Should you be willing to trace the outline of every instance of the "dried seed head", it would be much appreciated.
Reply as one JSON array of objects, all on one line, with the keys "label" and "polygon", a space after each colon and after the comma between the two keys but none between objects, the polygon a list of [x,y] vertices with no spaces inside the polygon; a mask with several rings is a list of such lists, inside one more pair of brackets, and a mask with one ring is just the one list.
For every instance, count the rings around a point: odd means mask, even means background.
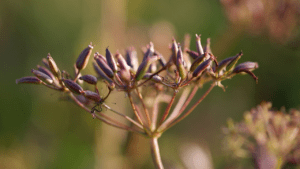
[{"label": "dried seed head", "polygon": [[212,59],[211,58],[207,60],[200,64],[193,72],[193,77],[197,77],[201,75],[203,71],[207,69],[210,65],[212,63]]},{"label": "dried seed head", "polygon": [[90,45],[82,51],[77,59],[76,64],[76,66],[79,71],[85,68],[89,60],[90,55],[92,51],[93,47],[94,46]]},{"label": "dried seed head", "polygon": [[185,79],[187,74],[186,70],[184,66],[184,61],[182,52],[181,47],[178,48],[177,59],[176,66],[179,73],[179,76],[182,78],[180,79]]},{"label": "dried seed head", "polygon": [[[157,83],[161,83],[163,79],[158,75],[154,75],[151,79],[153,81]],[[150,73],[146,73],[143,77],[143,79],[148,79],[153,75]]]},{"label": "dried seed head", "polygon": [[209,55],[207,52],[205,53],[204,54],[200,56],[195,60],[194,61],[192,64],[190,68],[190,72],[192,72],[202,63],[205,58],[209,57]]},{"label": "dried seed head", "polygon": [[196,59],[200,56],[199,55],[196,51],[192,51],[188,49],[186,51],[189,55],[191,57],[194,59]]},{"label": "dried seed head", "polygon": [[138,62],[137,52],[135,51],[134,47],[130,47],[132,48],[127,49],[126,54],[126,60],[127,64],[131,67],[134,72],[136,72],[138,68],[139,65]]},{"label": "dried seed head", "polygon": [[83,90],[83,95],[87,98],[96,102],[98,102],[102,99],[101,98],[98,93],[87,90],[85,90],[84,92]]},{"label": "dried seed head", "polygon": [[200,56],[204,54],[204,52],[203,48],[201,44],[201,37],[200,39],[201,35],[197,35],[196,33],[196,45],[197,51],[199,55]]},{"label": "dried seed head", "polygon": [[110,51],[109,50],[107,46],[106,51],[106,60],[109,66],[114,73],[118,72],[117,71],[117,65],[114,58],[113,57]]},{"label": "dried seed head", "polygon": [[49,84],[52,84],[53,82],[52,78],[50,77],[46,74],[38,70],[36,70],[32,69],[31,72],[38,78],[43,81],[44,81]]},{"label": "dried seed head", "polygon": [[114,77],[114,73],[113,72],[105,61],[105,60],[101,58],[98,56],[94,58],[96,62],[102,70],[109,78],[113,78]]},{"label": "dried seed head", "polygon": [[78,78],[90,84],[95,85],[97,84],[97,78],[95,76],[91,75],[85,75]]},{"label": "dried seed head", "polygon": [[81,94],[83,91],[82,87],[73,81],[69,79],[62,79],[62,80],[67,88],[72,92],[77,94]]},{"label": "dried seed head", "polygon": [[153,56],[146,59],[146,60],[141,63],[137,71],[135,78],[136,81],[139,81],[145,74],[149,68],[151,64],[157,60],[158,58],[157,56]]},{"label": "dried seed head", "polygon": [[51,56],[50,53],[48,53],[47,58],[49,66],[50,69],[54,76],[59,77],[60,75],[60,71],[57,66],[54,60]]},{"label": "dried seed head", "polygon": [[37,78],[38,77],[30,76],[26,76],[28,77],[23,77],[19,79],[16,80],[16,84],[41,84],[42,82],[43,81]]}]

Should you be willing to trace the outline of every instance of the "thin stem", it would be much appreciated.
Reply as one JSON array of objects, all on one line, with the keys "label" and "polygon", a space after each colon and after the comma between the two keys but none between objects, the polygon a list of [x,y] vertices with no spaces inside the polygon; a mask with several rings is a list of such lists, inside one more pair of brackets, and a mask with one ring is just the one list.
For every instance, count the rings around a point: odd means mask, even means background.
[{"label": "thin stem", "polygon": [[150,138],[151,153],[154,164],[156,169],[164,169],[164,167],[162,163],[159,149],[158,140],[157,142],[158,138],[156,137],[152,137],[154,138]]},{"label": "thin stem", "polygon": [[195,85],[192,91],[187,99],[179,111],[178,115],[179,114],[180,115],[185,109],[191,101],[197,92],[198,88],[198,87],[199,86]]},{"label": "thin stem", "polygon": [[91,113],[91,110],[82,104],[73,94],[74,93],[71,93],[69,94],[72,100],[75,101],[76,104],[85,110],[93,115],[93,117],[94,117],[111,126],[121,129],[134,132],[140,134],[145,135],[145,133],[140,131],[138,131],[132,128],[118,122],[110,118],[104,114],[100,112],[99,111],[100,116],[94,113]]},{"label": "thin stem", "polygon": [[198,104],[202,102],[204,98],[208,95],[215,86],[216,85],[214,81],[209,88],[202,96],[188,111],[178,118],[173,122],[165,128],[158,129],[160,130],[157,132],[163,132],[165,131],[185,118],[186,117],[198,106]]},{"label": "thin stem", "polygon": [[73,81],[76,82],[77,79],[80,74],[80,70],[77,71],[79,72],[77,72]]},{"label": "thin stem", "polygon": [[132,97],[130,92],[127,92],[128,96],[129,99],[133,110],[135,115],[140,123],[142,126],[143,124],[143,123],[139,114],[136,109],[135,105],[134,105]]},{"label": "thin stem", "polygon": [[164,70],[167,69],[168,65],[168,64],[162,68],[158,71],[150,76],[149,78],[138,85],[136,86],[139,87],[141,86],[150,80],[152,79],[152,77],[158,74]]},{"label": "thin stem", "polygon": [[138,89],[137,87],[136,89],[136,93],[137,91],[138,96],[141,101],[143,108],[144,109],[148,124],[149,124],[150,127],[151,123],[151,122],[149,113],[146,107],[143,99],[141,94]]},{"label": "thin stem", "polygon": [[123,117],[128,120],[141,129],[143,129],[142,125],[141,125],[137,122],[131,118],[123,114],[118,112],[110,107],[104,103],[102,103],[103,106],[109,110],[117,114],[118,115],[122,116]]},{"label": "thin stem", "polygon": [[159,125],[161,125],[167,117],[174,102],[177,92],[178,93],[175,89],[173,95],[173,97],[171,99],[171,100],[168,105],[160,121]]}]

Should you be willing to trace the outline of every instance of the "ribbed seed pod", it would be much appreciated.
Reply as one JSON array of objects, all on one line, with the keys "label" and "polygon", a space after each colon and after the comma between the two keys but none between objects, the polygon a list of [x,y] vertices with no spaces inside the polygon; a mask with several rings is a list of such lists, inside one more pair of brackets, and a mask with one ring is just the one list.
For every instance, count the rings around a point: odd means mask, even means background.
[{"label": "ribbed seed pod", "polygon": [[46,68],[50,69],[48,61],[45,57],[44,59],[43,57],[42,62],[45,66]]},{"label": "ribbed seed pod", "polygon": [[87,90],[85,90],[84,92],[83,90],[83,95],[87,98],[96,102],[100,102],[101,98],[98,93]]},{"label": "ribbed seed pod", "polygon": [[67,88],[72,92],[77,94],[81,94],[83,91],[82,87],[73,81],[69,79],[64,79],[62,80]]},{"label": "ribbed seed pod", "polygon": [[227,67],[227,71],[232,71],[237,63],[239,59],[240,59],[243,54],[242,51],[240,53],[235,56],[237,56],[236,59],[235,59],[231,62],[229,63]]},{"label": "ribbed seed pod", "polygon": [[91,75],[85,75],[78,78],[90,84],[95,85],[97,84],[97,78],[95,76]]},{"label": "ribbed seed pod", "polygon": [[207,69],[212,62],[212,59],[211,58],[207,60],[200,64],[193,72],[193,77],[197,77],[201,75],[203,71]]},{"label": "ribbed seed pod", "polygon": [[52,84],[53,82],[52,78],[50,77],[46,74],[38,70],[32,69],[31,72],[38,78],[43,81],[44,81],[49,84]]},{"label": "ribbed seed pod", "polygon": [[103,79],[108,83],[112,90],[115,86],[115,85],[113,81],[107,76],[106,75],[98,66],[94,61],[93,64],[94,69],[99,76],[99,78]]},{"label": "ribbed seed pod", "polygon": [[191,66],[190,68],[190,72],[192,72],[201,64],[205,57],[206,58],[209,56],[208,53],[203,53],[205,54],[200,56],[195,60],[194,61]]},{"label": "ribbed seed pod", "polygon": [[186,51],[189,55],[191,57],[194,59],[197,59],[199,56],[198,52],[189,50],[188,48]]},{"label": "ribbed seed pod", "polygon": [[211,53],[212,55],[211,47],[210,46],[211,42],[210,44],[210,38],[207,38],[206,45],[204,48],[204,52]]},{"label": "ribbed seed pod", "polygon": [[138,62],[137,52],[135,51],[134,47],[130,47],[132,48],[127,49],[126,54],[126,60],[127,64],[131,67],[134,72],[136,72],[138,68],[139,65]]},{"label": "ribbed seed pod", "polygon": [[227,66],[232,67],[228,65],[230,65],[239,59],[240,59],[240,58],[242,55],[242,53],[240,53],[235,56],[231,57],[225,59],[220,62],[218,67],[217,67],[216,71],[219,71],[227,67]]},{"label": "ribbed seed pod", "polygon": [[176,40],[173,38],[172,40],[172,44],[171,49],[172,53],[170,59],[172,59],[172,60],[175,65],[177,61],[175,60],[177,60],[178,46]]},{"label": "ribbed seed pod", "polygon": [[53,80],[55,79],[55,77],[52,73],[51,71],[44,67],[43,66],[37,65],[38,70],[42,72],[47,75]]},{"label": "ribbed seed pod", "polygon": [[197,35],[196,33],[196,45],[197,51],[199,55],[200,56],[204,54],[204,52],[203,48],[201,44],[201,37],[200,39],[201,35]]},{"label": "ribbed seed pod", "polygon": [[[158,75],[154,75],[151,79],[153,81],[157,83],[161,83],[163,79],[159,76]],[[150,73],[146,73],[143,77],[143,79],[149,79],[150,78],[152,74]]]},{"label": "ribbed seed pod", "polygon": [[50,53],[47,55],[47,59],[48,61],[49,67],[54,76],[59,77],[60,75],[60,71],[57,66],[54,60],[51,56]]},{"label": "ribbed seed pod", "polygon": [[98,56],[94,58],[96,62],[102,70],[109,78],[113,78],[114,77],[114,73],[113,72],[108,65],[103,59]]},{"label": "ribbed seed pod", "polygon": [[155,62],[158,58],[157,56],[153,56],[146,59],[146,60],[141,63],[138,69],[136,74],[135,79],[137,81],[141,79],[142,79],[142,78],[148,70],[151,64],[151,63]]},{"label": "ribbed seed pod", "polygon": [[179,73],[179,76],[182,78],[180,79],[185,79],[187,74],[186,70],[184,66],[184,61],[182,52],[181,47],[178,48],[177,59],[176,66]]},{"label": "ribbed seed pod", "polygon": [[238,65],[234,68],[232,72],[234,73],[238,73],[248,71],[253,71],[253,70],[258,68],[258,64],[257,62],[253,62],[247,61],[249,62],[245,62]]},{"label": "ribbed seed pod", "polygon": [[130,66],[129,66],[124,58],[121,54],[117,52],[116,55],[117,61],[120,67],[120,69],[125,69],[123,70],[129,71],[130,70]]},{"label": "ribbed seed pod", "polygon": [[144,55],[143,59],[142,63],[143,62],[148,59],[148,58],[153,56],[154,52],[154,46],[152,42],[150,42],[148,48],[147,46],[147,50]]},{"label": "ribbed seed pod", "polygon": [[117,66],[116,62],[108,48],[107,46],[106,51],[106,59],[107,63],[113,72],[116,73],[117,71]]},{"label": "ribbed seed pod", "polygon": [[28,77],[23,77],[19,79],[16,80],[16,84],[41,84],[42,82],[43,81],[37,78],[38,77],[30,76],[26,76]]},{"label": "ribbed seed pod", "polygon": [[76,64],[76,66],[79,71],[85,68],[89,60],[90,55],[92,51],[93,47],[94,46],[90,45],[82,51],[77,59]]}]

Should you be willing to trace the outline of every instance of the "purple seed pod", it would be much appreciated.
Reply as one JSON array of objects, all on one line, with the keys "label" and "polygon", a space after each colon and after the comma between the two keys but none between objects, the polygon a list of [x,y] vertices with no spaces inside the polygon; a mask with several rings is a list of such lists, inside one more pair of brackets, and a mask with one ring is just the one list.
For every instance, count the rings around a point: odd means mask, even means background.
[{"label": "purple seed pod", "polygon": [[16,84],[41,84],[42,82],[43,81],[37,78],[38,77],[30,76],[26,76],[28,77],[23,77],[19,79],[16,80]]},{"label": "purple seed pod", "polygon": [[82,51],[77,59],[76,64],[76,66],[79,71],[85,68],[89,60],[90,55],[92,51],[93,47],[94,46],[90,45]]},{"label": "purple seed pod", "polygon": [[130,70],[130,66],[129,66],[124,58],[121,54],[117,52],[115,56],[117,59],[117,61],[119,65],[121,70],[123,69],[124,70],[129,71]]},{"label": "purple seed pod", "polygon": [[72,92],[77,94],[81,94],[83,91],[82,87],[73,81],[69,79],[62,79],[62,80],[67,88]]},{"label": "purple seed pod", "polygon": [[38,70],[42,72],[47,75],[53,80],[55,79],[55,77],[52,73],[51,71],[44,67],[43,66],[37,65]]},{"label": "purple seed pod", "polygon": [[192,72],[202,63],[205,58],[209,57],[209,54],[207,53],[203,53],[205,54],[200,56],[195,60],[194,61],[191,66],[190,68],[190,72]]},{"label": "purple seed pod", "polygon": [[32,69],[31,71],[35,76],[41,80],[47,82],[45,83],[52,84],[53,83],[53,79],[46,74],[38,70]]},{"label": "purple seed pod", "polygon": [[131,80],[131,76],[129,71],[124,69],[121,69],[118,73],[119,77],[121,78],[123,82],[129,83]]},{"label": "purple seed pod", "polygon": [[207,69],[212,62],[212,59],[211,58],[207,60],[200,64],[193,72],[193,77],[197,77],[201,75],[203,71]]},{"label": "purple seed pod", "polygon": [[204,52],[203,48],[201,44],[201,37],[200,39],[201,35],[197,35],[196,33],[196,45],[197,51],[199,55],[200,56],[204,54]]},{"label": "purple seed pod", "polygon": [[188,48],[186,51],[189,55],[191,57],[194,59],[197,59],[199,56],[198,52],[189,50]]},{"label": "purple seed pod", "polygon": [[154,46],[152,42],[150,42],[148,47],[147,45],[147,50],[144,55],[143,59],[142,63],[143,62],[148,59],[148,58],[153,56],[154,52]]},{"label": "purple seed pod", "polygon": [[55,77],[58,77],[59,75],[60,70],[58,68],[54,60],[51,56],[50,53],[47,55],[47,59],[48,61],[49,67],[51,71]]},{"label": "purple seed pod", "polygon": [[158,60],[158,57],[157,56],[153,56],[146,59],[146,60],[141,63],[137,71],[135,78],[136,81],[139,81],[141,78],[142,80],[142,78],[148,70],[151,64],[157,60]]},{"label": "purple seed pod", "polygon": [[96,57],[98,57],[102,59],[107,63],[106,57],[105,57],[99,53],[97,51],[94,55],[94,59]]},{"label": "purple seed pod", "polygon": [[156,50],[154,55],[157,55],[159,59],[159,62],[162,67],[165,67],[167,63],[165,59],[162,54],[161,54],[158,52]]},{"label": "purple seed pod", "polygon": [[114,82],[108,77],[107,77],[103,71],[99,68],[95,62],[93,62],[93,66],[96,72],[99,76],[100,79],[104,79],[105,82],[109,85],[112,90],[115,86]]},{"label": "purple seed pod", "polygon": [[216,71],[220,71],[225,68],[228,67],[229,67],[229,70],[231,66],[229,66],[237,62],[241,57],[243,55],[241,51],[240,53],[235,56],[227,58],[221,61],[218,66],[216,70]]},{"label": "purple seed pod", "polygon": [[177,61],[175,60],[177,60],[178,46],[176,41],[173,37],[172,42],[171,50],[172,52],[170,59],[171,60],[172,58],[172,60],[175,65]]},{"label": "purple seed pod", "polygon": [[[151,79],[153,81],[157,83],[161,83],[163,79],[158,75],[154,75]],[[150,73],[146,73],[143,77],[143,79],[149,79],[150,78],[152,74]]]},{"label": "purple seed pod", "polygon": [[234,68],[232,72],[235,73],[237,73],[249,71],[253,71],[253,70],[258,68],[258,64],[257,62],[253,62],[247,61],[249,62],[245,62],[238,65]]},{"label": "purple seed pod", "polygon": [[97,78],[95,76],[91,75],[85,75],[78,78],[90,84],[95,85],[97,84]]},{"label": "purple seed pod", "polygon": [[104,60],[98,56],[94,58],[95,60],[98,65],[102,70],[109,78],[113,78],[114,77],[114,73],[113,72],[105,61],[106,60]]},{"label": "purple seed pod", "polygon": [[180,75],[181,79],[185,79],[187,74],[186,70],[184,66],[184,62],[183,55],[181,48],[181,47],[178,48],[177,59],[176,66],[179,73],[179,77]]},{"label": "purple seed pod", "polygon": [[81,93],[87,98],[96,102],[100,102],[101,98],[98,93],[87,90],[86,90]]},{"label": "purple seed pod", "polygon": [[50,69],[48,61],[45,57],[44,59],[43,57],[42,62],[45,66],[46,68]]},{"label": "purple seed pod", "polygon": [[130,47],[132,48],[127,49],[126,54],[126,60],[127,64],[131,67],[134,72],[136,72],[138,68],[139,65],[138,60],[137,53],[134,48],[135,47]]},{"label": "purple seed pod", "polygon": [[107,63],[113,72],[116,73],[117,71],[117,66],[116,62],[108,48],[107,46],[106,51],[106,59]]},{"label": "purple seed pod", "polygon": [[210,44],[210,38],[207,38],[206,45],[204,48],[204,52],[211,53],[212,55],[211,47],[210,46],[211,42]]}]

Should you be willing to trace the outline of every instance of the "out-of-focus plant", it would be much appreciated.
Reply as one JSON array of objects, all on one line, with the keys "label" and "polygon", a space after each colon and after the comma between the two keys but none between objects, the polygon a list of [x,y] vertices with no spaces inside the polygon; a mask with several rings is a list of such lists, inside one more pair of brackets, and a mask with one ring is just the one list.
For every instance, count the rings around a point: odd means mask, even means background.
[{"label": "out-of-focus plant", "polygon": [[296,37],[299,32],[300,20],[300,2],[297,0],[220,0],[224,8],[228,18],[234,27],[243,27],[249,32],[253,34],[261,34],[265,32],[269,34],[270,38],[278,42],[285,43],[291,40]]},{"label": "out-of-focus plant", "polygon": [[252,158],[255,163],[256,168],[263,169],[270,169],[281,168],[289,164],[299,164],[300,160],[300,132],[299,134],[300,126],[300,110],[293,109],[288,113],[283,109],[279,111],[275,111],[271,109],[272,105],[273,104],[265,102],[250,111],[244,114],[244,120],[239,123],[234,123],[232,119],[228,119],[228,127],[223,129],[226,135],[224,145],[233,157],[238,158]]},{"label": "out-of-focus plant", "polygon": [[[163,168],[157,140],[165,131],[182,120],[192,112],[196,107],[210,92],[216,85],[226,90],[220,81],[232,78],[234,75],[246,73],[250,75],[257,81],[257,77],[251,71],[259,67],[256,62],[246,62],[236,65],[242,55],[242,51],[235,56],[225,59],[218,63],[210,48],[210,41],[208,38],[206,46],[202,48],[200,36],[196,35],[196,41],[197,51],[193,51],[189,49],[189,36],[186,36],[185,42],[179,45],[174,38],[170,46],[171,54],[169,61],[165,61],[164,56],[154,49],[154,45],[150,42],[145,49],[143,59],[139,65],[137,53],[133,47],[127,49],[125,57],[117,51],[114,56],[107,47],[104,56],[95,52],[93,65],[98,77],[91,75],[81,75],[81,71],[86,67],[92,52],[93,46],[89,45],[79,56],[74,66],[74,76],[65,71],[61,71],[50,54],[43,61],[45,67],[37,65],[37,69],[32,69],[32,73],[36,76],[24,77],[16,80],[17,84],[23,83],[40,84],[63,93],[72,101],[83,109],[91,114],[93,118],[96,118],[105,123],[112,126],[139,134],[149,138],[153,160],[156,168]],[[134,116],[134,118],[117,111],[106,104],[106,99],[114,92],[123,92],[128,96]],[[104,113],[102,107],[127,120],[129,124],[125,124],[112,117],[108,113]],[[198,89],[208,82],[212,82],[210,86],[201,97],[196,96]],[[104,83],[107,89],[107,93],[103,96],[99,93],[98,86],[99,81]],[[90,85],[90,90],[83,89],[82,85],[82,81]],[[193,105],[189,106],[195,95],[198,99]],[[161,112],[161,103],[168,103]],[[179,96],[178,100],[175,96]]]}]

